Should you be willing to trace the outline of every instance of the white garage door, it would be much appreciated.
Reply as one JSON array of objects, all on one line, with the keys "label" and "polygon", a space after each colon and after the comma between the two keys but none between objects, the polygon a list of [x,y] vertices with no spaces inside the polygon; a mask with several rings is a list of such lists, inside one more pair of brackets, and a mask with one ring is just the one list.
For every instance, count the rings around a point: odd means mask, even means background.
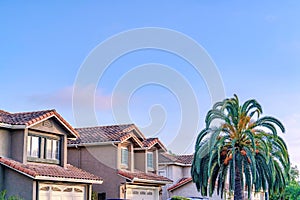
[{"label": "white garage door", "polygon": [[135,188],[128,188],[127,190],[127,194],[126,198],[132,200],[156,200],[155,195],[156,195],[155,191],[156,191],[155,189],[151,189]]},{"label": "white garage door", "polygon": [[39,200],[84,200],[85,198],[85,187],[83,186],[62,185],[47,184],[40,184],[39,187]]}]

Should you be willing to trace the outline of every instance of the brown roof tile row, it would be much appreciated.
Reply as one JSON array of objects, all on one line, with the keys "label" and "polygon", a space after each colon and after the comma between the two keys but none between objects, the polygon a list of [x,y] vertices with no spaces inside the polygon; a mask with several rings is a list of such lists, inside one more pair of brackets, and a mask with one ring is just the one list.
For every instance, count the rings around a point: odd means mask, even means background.
[{"label": "brown roof tile row", "polygon": [[137,145],[138,146],[142,148],[150,148],[156,144],[159,144],[163,149],[167,149],[163,145],[158,138],[145,138],[145,136],[139,133],[140,134],[135,134],[131,131],[135,130],[139,132],[137,128],[134,124],[124,124],[122,125],[99,126],[92,127],[78,128],[76,128],[76,130],[80,136],[77,140],[72,140],[68,141],[68,144],[85,144],[103,142],[110,142],[108,141],[115,142],[119,141],[122,142],[128,140],[129,138],[133,138],[133,139]]},{"label": "brown roof tile row", "polygon": [[17,161],[11,159],[0,157],[0,164],[5,165],[11,168],[20,172],[22,172],[34,178],[38,176],[48,177],[65,178],[76,179],[87,180],[102,181],[102,179],[97,176],[78,168],[73,166],[69,164],[66,165],[66,168],[62,167],[58,165],[48,164],[43,164],[31,163],[23,164]]},{"label": "brown roof tile row", "polygon": [[190,177],[186,178],[181,178],[178,182],[167,189],[169,191],[171,191],[184,185],[192,181],[192,178]]},{"label": "brown roof tile row", "polygon": [[185,155],[177,155],[166,153],[164,153],[159,156],[159,163],[178,163],[187,165],[191,165],[193,161],[193,154]]},{"label": "brown roof tile row", "polygon": [[124,125],[101,126],[91,127],[80,128],[76,128],[76,132],[77,131],[81,137],[73,141],[69,141],[69,144],[82,144],[99,142],[116,141],[120,141],[122,137],[126,136],[128,133],[126,129],[134,125],[132,124],[126,124]]},{"label": "brown roof tile row", "polygon": [[156,174],[152,173],[147,173],[136,170],[133,172],[132,172],[125,170],[118,170],[118,174],[131,180],[132,181],[135,179],[133,178],[143,179],[147,181],[147,180],[158,181],[168,182],[172,182],[173,181],[163,176],[160,176]]},{"label": "brown roof tile row", "polygon": [[72,126],[59,115],[56,111],[56,110],[53,109],[51,110],[36,111],[30,112],[25,112],[11,113],[1,110],[0,111],[0,123],[2,123],[12,125],[22,125],[29,126],[45,119],[52,116],[56,116],[63,124],[69,128],[71,132],[77,136],[78,136],[78,134]]}]

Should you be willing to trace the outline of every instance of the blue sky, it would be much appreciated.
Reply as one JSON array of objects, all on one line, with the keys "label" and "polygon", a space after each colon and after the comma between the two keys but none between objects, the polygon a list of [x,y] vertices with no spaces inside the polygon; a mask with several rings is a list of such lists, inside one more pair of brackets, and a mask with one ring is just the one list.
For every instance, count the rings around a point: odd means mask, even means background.
[{"label": "blue sky", "polygon": [[[60,1],[43,2],[1,1],[0,6],[0,88],[2,92],[0,100],[1,109],[14,112],[54,108],[73,125],[76,126],[72,109],[72,93],[75,80],[83,61],[96,46],[112,36],[131,29],[147,27],[159,27],[175,30],[190,37],[203,46],[215,63],[222,78],[227,97],[237,93],[242,101],[251,98],[257,99],[263,106],[265,115],[277,116],[285,125],[288,132],[284,136],[289,146],[292,162],[300,165],[300,137],[298,133],[300,117],[300,20],[300,2],[290,1],[279,3],[272,1],[228,1],[224,2],[218,1],[150,1],[146,2],[136,1],[90,1],[86,2]],[[203,127],[204,116],[211,106],[210,96],[203,78],[196,73],[192,66],[181,58],[168,52],[146,49],[124,55],[111,64],[97,85],[95,110],[99,124],[109,124],[135,122],[143,131],[151,122],[149,112],[152,105],[161,105],[164,109],[164,114],[155,109],[157,122],[167,120],[161,130],[154,133],[145,132],[147,136],[159,136],[167,146],[171,142],[179,128],[182,116],[180,112],[180,100],[166,87],[154,84],[141,87],[132,94],[130,100],[122,98],[122,94],[117,94],[120,107],[128,101],[131,120],[115,121],[110,103],[114,88],[129,71],[141,65],[149,63],[158,63],[166,65],[175,70],[188,81],[196,95],[199,109],[199,130]],[[186,152],[192,152],[192,146]],[[143,73],[140,78],[147,77]],[[153,126],[162,126],[154,123]]]}]

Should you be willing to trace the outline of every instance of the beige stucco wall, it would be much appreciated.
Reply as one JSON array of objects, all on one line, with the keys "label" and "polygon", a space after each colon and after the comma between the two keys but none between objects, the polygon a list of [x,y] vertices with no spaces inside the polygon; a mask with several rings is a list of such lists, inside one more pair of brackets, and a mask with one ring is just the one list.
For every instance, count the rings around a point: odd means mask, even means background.
[{"label": "beige stucco wall", "polygon": [[125,179],[117,175],[117,159],[116,155],[117,155],[118,148],[112,145],[106,145],[104,146],[93,146],[85,148],[84,147],[74,148],[76,147],[68,148],[68,163],[83,169],[100,177],[104,180],[103,184],[99,185],[93,185],[93,191],[99,193],[106,192],[106,198],[119,198],[120,194],[120,184],[125,182]]},{"label": "beige stucco wall", "polygon": [[11,135],[10,135],[8,130],[1,128],[0,129],[0,156],[6,157],[10,157],[11,155],[10,146],[11,148]]},{"label": "beige stucco wall", "polygon": [[146,160],[147,162],[146,158],[146,154],[145,150],[138,150],[140,151],[135,151],[135,157],[134,161],[135,169],[142,171],[146,171],[147,167]]}]

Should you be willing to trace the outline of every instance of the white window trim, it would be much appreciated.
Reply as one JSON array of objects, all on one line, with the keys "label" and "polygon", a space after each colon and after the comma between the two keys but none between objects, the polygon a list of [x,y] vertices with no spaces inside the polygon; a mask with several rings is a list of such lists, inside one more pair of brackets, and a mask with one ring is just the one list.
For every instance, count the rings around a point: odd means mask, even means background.
[{"label": "white window trim", "polygon": [[[121,166],[125,168],[128,168],[129,160],[129,149],[126,147],[121,147]],[[127,151],[127,157],[125,161],[127,162],[124,162],[123,159],[123,152],[126,151]]]},{"label": "white window trim", "polygon": [[[28,134],[27,139],[27,160],[29,161],[38,162],[51,163],[55,164],[59,164],[60,160],[61,149],[60,144],[60,140],[55,138],[50,137],[36,134]],[[48,158],[47,155],[47,150],[46,146],[47,140],[56,141],[57,143],[57,148],[55,152],[57,154],[52,157],[53,158]],[[39,142],[38,143],[38,154],[37,156],[33,156],[32,153],[32,138],[38,138]],[[50,143],[53,144],[53,142]]]},{"label": "white window trim", "polygon": [[165,169],[161,170],[158,170],[158,175],[162,176],[167,177],[167,173]]},{"label": "white window trim", "polygon": [[[153,152],[147,152],[147,165],[147,169],[151,171],[154,171],[154,156]],[[148,156],[151,155],[152,157],[152,161],[151,159],[152,162],[149,162],[149,157]],[[151,163],[151,165],[149,164]]]}]

